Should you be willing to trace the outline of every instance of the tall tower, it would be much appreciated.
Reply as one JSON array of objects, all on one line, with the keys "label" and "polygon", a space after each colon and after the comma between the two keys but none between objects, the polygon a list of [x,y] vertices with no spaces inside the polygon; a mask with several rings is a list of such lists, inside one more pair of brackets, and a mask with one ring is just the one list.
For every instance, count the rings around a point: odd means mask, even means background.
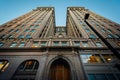
[{"label": "tall tower", "polygon": [[68,7],[67,10],[67,15],[66,26],[56,26],[55,23],[55,16],[54,7],[39,7],[35,9],[34,9],[28,13],[8,22],[0,26],[0,80],[120,80],[120,59],[119,61],[120,55],[120,25],[105,18],[83,7]]}]

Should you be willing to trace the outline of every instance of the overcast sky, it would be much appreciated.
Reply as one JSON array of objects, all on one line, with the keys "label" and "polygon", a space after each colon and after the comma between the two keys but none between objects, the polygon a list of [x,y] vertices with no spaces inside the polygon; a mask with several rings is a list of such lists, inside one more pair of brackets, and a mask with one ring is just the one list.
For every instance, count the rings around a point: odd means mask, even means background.
[{"label": "overcast sky", "polygon": [[100,15],[120,24],[120,0],[0,0],[0,25],[15,18],[20,16],[28,12],[37,7],[46,6],[50,6],[55,7],[55,13],[56,25],[61,26],[65,26],[66,24],[66,13],[67,7],[72,6],[79,6],[84,7]]}]

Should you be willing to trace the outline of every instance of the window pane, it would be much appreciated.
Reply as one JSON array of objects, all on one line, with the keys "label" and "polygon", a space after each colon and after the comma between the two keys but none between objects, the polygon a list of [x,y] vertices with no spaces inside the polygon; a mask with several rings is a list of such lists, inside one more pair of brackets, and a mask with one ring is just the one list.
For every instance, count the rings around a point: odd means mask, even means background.
[{"label": "window pane", "polygon": [[68,46],[67,41],[60,42],[62,43],[62,46]]},{"label": "window pane", "polygon": [[22,35],[20,35],[19,38],[24,38],[24,36]]},{"label": "window pane", "polygon": [[35,29],[32,29],[31,32],[35,32]]},{"label": "window pane", "polygon": [[32,48],[33,47],[38,47],[39,46],[39,42],[38,41],[34,41],[33,44]]},{"label": "window pane", "polygon": [[108,74],[106,75],[108,79],[109,80],[116,80],[116,79],[113,74]]},{"label": "window pane", "polygon": [[89,33],[91,31],[88,29],[86,29],[86,32]]},{"label": "window pane", "polygon": [[80,46],[80,41],[74,41],[74,46]]},{"label": "window pane", "polygon": [[97,37],[93,34],[90,34],[90,38],[95,38]]},{"label": "window pane", "polygon": [[5,38],[5,35],[1,35],[0,38]]},{"label": "window pane", "polygon": [[103,47],[101,43],[100,42],[96,42],[97,47]]},{"label": "window pane", "polygon": [[83,47],[89,47],[88,42],[83,41],[85,42],[83,42]]},{"label": "window pane", "polygon": [[26,38],[29,39],[32,37],[30,35],[26,35]]},{"label": "window pane", "polygon": [[5,44],[3,42],[0,42],[0,47],[1,47]]},{"label": "window pane", "polygon": [[29,32],[29,29],[26,29],[25,32]]},{"label": "window pane", "polygon": [[47,46],[47,41],[41,41],[41,46]]},{"label": "window pane", "polygon": [[8,38],[15,38],[11,35],[10,34]]},{"label": "window pane", "polygon": [[96,80],[95,77],[95,75],[93,74],[88,74],[88,80]]},{"label": "window pane", "polygon": [[114,37],[110,34],[108,34],[108,38],[112,38]]},{"label": "window pane", "polygon": [[106,74],[96,74],[96,80],[107,80],[106,76],[104,75]]},{"label": "window pane", "polygon": [[59,46],[59,42],[58,41],[54,41],[53,44],[53,46]]},{"label": "window pane", "polygon": [[98,63],[102,63],[103,61],[99,54],[95,54],[95,58]]},{"label": "window pane", "polygon": [[5,71],[9,64],[9,62],[5,60],[1,61],[0,62],[0,70],[1,72]]},{"label": "window pane", "polygon": [[15,47],[17,44],[17,42],[13,42],[10,46],[11,47]]},{"label": "window pane", "polygon": [[24,47],[25,46],[25,42],[21,42],[18,47]]}]

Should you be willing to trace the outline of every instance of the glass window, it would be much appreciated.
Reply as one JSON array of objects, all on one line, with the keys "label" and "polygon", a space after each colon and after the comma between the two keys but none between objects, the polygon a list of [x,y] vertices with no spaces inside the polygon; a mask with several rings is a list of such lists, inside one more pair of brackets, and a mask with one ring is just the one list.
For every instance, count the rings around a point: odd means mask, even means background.
[{"label": "glass window", "polygon": [[104,75],[106,74],[96,74],[95,77],[96,75],[96,80],[107,80],[106,76]]},{"label": "glass window", "polygon": [[32,37],[30,35],[26,35],[26,38],[29,39]]},{"label": "glass window", "polygon": [[17,44],[17,42],[13,42],[10,46],[11,47],[15,47]]},{"label": "glass window", "polygon": [[111,32],[113,32],[109,29],[106,31]]},{"label": "glass window", "polygon": [[116,80],[116,79],[113,74],[106,74],[106,75],[108,79],[109,80]]},{"label": "glass window", "polygon": [[108,38],[112,38],[114,37],[110,34],[108,34]]},{"label": "glass window", "polygon": [[82,44],[83,42],[83,47],[89,47],[89,46],[87,41],[83,41]]},{"label": "glass window", "polygon": [[95,38],[97,37],[93,34],[90,34],[90,38]]},{"label": "glass window", "polygon": [[100,56],[101,55],[95,54],[96,55],[92,54],[84,54],[80,55],[83,63],[102,63],[103,61]]},{"label": "glass window", "polygon": [[59,46],[59,41],[54,41],[53,44],[53,46]]},{"label": "glass window", "polygon": [[47,41],[41,41],[41,46],[47,46]]},{"label": "glass window", "polygon": [[97,47],[103,47],[101,43],[102,42],[96,42]]},{"label": "glass window", "polygon": [[18,47],[24,47],[25,46],[25,42],[21,42]]},{"label": "glass window", "polygon": [[7,68],[9,66],[9,62],[6,60],[0,60],[0,72],[4,72]]},{"label": "glass window", "polygon": [[10,30],[8,31],[11,32],[14,30],[12,29]]},{"label": "glass window", "polygon": [[33,47],[38,47],[39,46],[39,42],[38,41],[34,41],[33,43]]},{"label": "glass window", "polygon": [[91,31],[88,29],[86,29],[86,32],[89,33]]},{"label": "glass window", "polygon": [[25,77],[28,76],[35,76],[37,72],[37,70],[39,66],[39,62],[35,60],[29,60],[25,61],[21,64],[20,65],[17,70],[15,74],[14,75],[11,80],[35,80],[34,77]]},{"label": "glass window", "polygon": [[25,32],[29,32],[29,29],[26,29]]},{"label": "glass window", "polygon": [[61,42],[62,46],[68,46],[67,41],[63,41]]},{"label": "glass window", "polygon": [[17,33],[21,30],[18,29],[14,32],[18,32]]},{"label": "glass window", "polygon": [[24,38],[24,36],[22,35],[20,35],[19,38]]},{"label": "glass window", "polygon": [[11,36],[13,35],[9,35],[8,39],[9,37],[10,39],[15,37]]},{"label": "glass window", "polygon": [[1,47],[5,44],[3,42],[0,42],[0,47]]},{"label": "glass window", "polygon": [[95,75],[93,74],[88,74],[88,80],[96,80],[95,77]]},{"label": "glass window", "polygon": [[106,62],[111,63],[109,62],[114,62],[117,58],[116,59],[115,55],[106,54],[102,54],[102,55]]},{"label": "glass window", "polygon": [[32,29],[31,32],[35,32],[35,29]]},{"label": "glass window", "polygon": [[4,34],[0,36],[0,38],[5,38],[5,35]]},{"label": "glass window", "polygon": [[119,38],[119,35],[117,34],[113,35],[116,37],[114,38]]},{"label": "glass window", "polygon": [[103,28],[100,30],[103,32],[107,31]]},{"label": "glass window", "polygon": [[74,46],[80,46],[80,41],[74,41]]},{"label": "glass window", "polygon": [[34,26],[34,28],[38,28],[40,26]]}]

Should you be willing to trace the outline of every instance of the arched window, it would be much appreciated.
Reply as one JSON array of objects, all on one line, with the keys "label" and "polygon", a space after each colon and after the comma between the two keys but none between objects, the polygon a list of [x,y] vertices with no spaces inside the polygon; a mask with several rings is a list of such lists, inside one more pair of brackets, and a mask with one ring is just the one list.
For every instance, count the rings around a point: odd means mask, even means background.
[{"label": "arched window", "polygon": [[20,65],[14,75],[11,80],[35,80],[35,76],[38,68],[39,66],[39,62],[35,60],[29,60],[25,61],[21,64]]},{"label": "arched window", "polygon": [[7,68],[9,64],[10,63],[6,60],[0,60],[0,72],[4,72]]}]

